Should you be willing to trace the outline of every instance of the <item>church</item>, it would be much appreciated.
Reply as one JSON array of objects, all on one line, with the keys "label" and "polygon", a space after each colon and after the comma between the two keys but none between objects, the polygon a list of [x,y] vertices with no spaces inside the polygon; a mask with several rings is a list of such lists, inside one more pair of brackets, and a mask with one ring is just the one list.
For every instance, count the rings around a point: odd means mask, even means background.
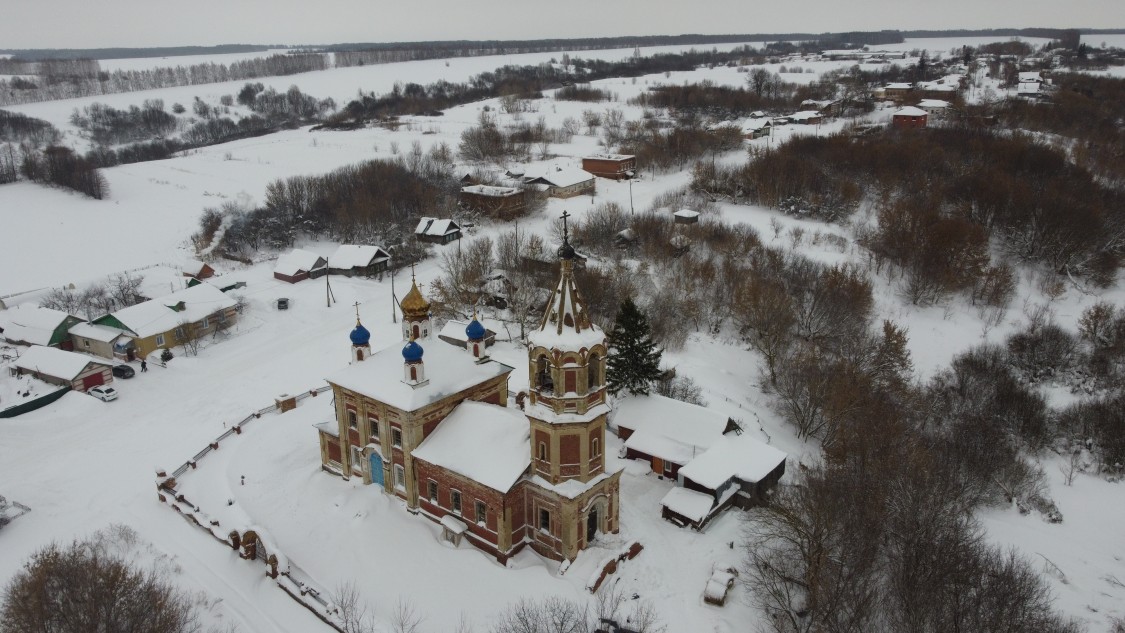
[{"label": "church", "polygon": [[318,425],[322,468],[346,478],[356,477],[402,499],[409,510],[442,525],[443,537],[455,543],[465,540],[496,557],[502,564],[526,546],[552,560],[572,560],[600,534],[619,532],[620,471],[608,472],[603,458],[607,423],[606,334],[591,322],[574,282],[575,252],[565,231],[559,252],[560,278],[538,328],[529,335],[528,353],[529,393],[522,410],[508,406],[507,380],[514,368],[487,357],[485,329],[475,317],[466,327],[464,348],[434,338],[430,307],[415,283],[401,302],[404,347],[371,353],[369,331],[358,321],[351,335],[350,365],[326,379],[334,392],[335,418]]}]

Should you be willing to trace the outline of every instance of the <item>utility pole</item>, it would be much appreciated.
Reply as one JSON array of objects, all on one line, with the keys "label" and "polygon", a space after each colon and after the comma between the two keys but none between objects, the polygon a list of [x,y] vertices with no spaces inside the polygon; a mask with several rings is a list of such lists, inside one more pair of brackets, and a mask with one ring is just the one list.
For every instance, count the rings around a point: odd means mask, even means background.
[{"label": "utility pole", "polygon": [[391,279],[392,301],[391,308],[392,306],[392,322],[397,324],[397,313],[395,307],[396,299],[394,287],[394,279],[396,270],[392,264],[390,277]]},{"label": "utility pole", "polygon": [[632,189],[633,179],[629,178],[629,183],[630,207],[631,215],[634,214],[634,210],[633,199]]},{"label": "utility pole", "polygon": [[330,286],[329,277],[330,277],[328,264],[326,259],[325,273],[326,283],[326,306],[330,308],[334,299],[334,297]]}]

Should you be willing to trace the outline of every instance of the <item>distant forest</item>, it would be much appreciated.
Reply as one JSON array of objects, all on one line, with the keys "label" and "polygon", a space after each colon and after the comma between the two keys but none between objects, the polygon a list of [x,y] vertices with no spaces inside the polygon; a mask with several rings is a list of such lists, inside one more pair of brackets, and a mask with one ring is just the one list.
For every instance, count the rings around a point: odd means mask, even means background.
[{"label": "distant forest", "polygon": [[[501,53],[534,52],[696,44],[712,44],[757,41],[791,41],[795,40],[848,43],[855,45],[876,45],[902,42],[904,38],[962,37],[970,36],[1035,37],[1059,39],[1065,30],[1048,28],[999,28],[991,29],[924,30],[826,33],[764,33],[707,35],[695,34],[528,40],[471,40],[347,43],[301,46],[282,44],[253,45],[239,44],[144,48],[42,49],[0,49],[0,53],[26,60],[69,59],[108,59],[164,57],[255,52],[282,49],[318,50],[328,52],[371,51],[432,51],[436,57],[481,55]],[[1084,29],[1076,29],[1082,34],[1108,34],[1125,33],[1125,29]]]}]

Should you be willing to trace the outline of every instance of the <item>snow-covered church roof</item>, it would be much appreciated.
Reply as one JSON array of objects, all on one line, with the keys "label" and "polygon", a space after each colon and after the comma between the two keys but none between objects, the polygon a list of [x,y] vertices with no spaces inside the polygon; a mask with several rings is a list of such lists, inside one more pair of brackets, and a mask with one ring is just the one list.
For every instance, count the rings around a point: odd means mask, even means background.
[{"label": "snow-covered church roof", "polygon": [[470,401],[459,404],[412,453],[414,457],[459,474],[500,492],[507,492],[525,472],[530,463],[529,436],[530,426],[526,417],[520,411],[492,404]]},{"label": "snow-covered church roof", "polygon": [[492,360],[480,363],[466,350],[438,340],[427,339],[417,342],[423,347],[428,383],[420,386],[410,386],[403,381],[403,367],[402,342],[396,343],[373,354],[363,361],[354,363],[328,377],[327,381],[404,411],[413,411],[491,379],[511,372],[514,368]]}]

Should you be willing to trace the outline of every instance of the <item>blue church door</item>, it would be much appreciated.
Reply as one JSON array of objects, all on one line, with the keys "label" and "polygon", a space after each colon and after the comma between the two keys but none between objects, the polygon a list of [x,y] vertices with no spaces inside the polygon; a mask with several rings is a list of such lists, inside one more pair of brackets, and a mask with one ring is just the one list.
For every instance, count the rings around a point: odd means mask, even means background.
[{"label": "blue church door", "polygon": [[383,461],[380,454],[377,450],[370,453],[370,472],[372,483],[381,487],[384,485],[384,480]]}]

